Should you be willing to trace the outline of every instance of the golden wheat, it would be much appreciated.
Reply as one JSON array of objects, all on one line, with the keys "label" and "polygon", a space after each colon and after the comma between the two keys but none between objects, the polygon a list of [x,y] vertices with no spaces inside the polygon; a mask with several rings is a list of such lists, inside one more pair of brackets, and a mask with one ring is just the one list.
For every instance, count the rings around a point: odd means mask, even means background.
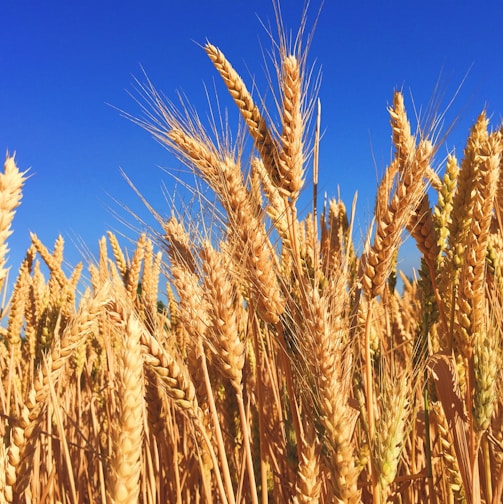
[{"label": "golden wheat", "polygon": [[[503,494],[503,419],[502,372],[503,228],[501,219],[503,144],[501,128],[491,132],[486,112],[481,113],[468,135],[462,159],[449,154],[443,167],[432,160],[440,147],[434,136],[413,133],[402,94],[396,91],[389,111],[394,152],[377,188],[375,210],[363,245],[354,241],[355,206],[327,196],[318,219],[317,194],[320,141],[319,107],[314,133],[310,129],[315,102],[301,44],[305,20],[291,52],[279,20],[280,36],[272,59],[277,80],[271,114],[266,98],[254,98],[223,52],[208,42],[204,48],[239,110],[239,135],[207,128],[190,107],[166,104],[150,83],[142,89],[147,120],[135,120],[173,152],[213,193],[214,198],[199,193],[199,183],[194,184],[195,198],[205,202],[204,214],[170,207],[167,219],[152,209],[162,228],[151,237],[141,232],[129,251],[111,231],[99,241],[96,261],[66,270],[62,236],[50,250],[34,233],[0,314],[0,502],[239,502],[384,503],[501,502]],[[0,284],[7,280],[7,240],[26,177],[8,155],[0,179]],[[407,233],[415,240],[421,260],[420,270],[411,279],[399,270],[398,252]],[[313,169],[312,209],[307,215],[298,201]]]}]

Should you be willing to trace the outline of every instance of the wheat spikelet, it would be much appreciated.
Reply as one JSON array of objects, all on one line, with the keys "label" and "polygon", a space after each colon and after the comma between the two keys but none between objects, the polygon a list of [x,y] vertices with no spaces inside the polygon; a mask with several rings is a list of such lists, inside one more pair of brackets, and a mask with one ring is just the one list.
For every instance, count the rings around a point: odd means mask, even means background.
[{"label": "wheat spikelet", "polygon": [[109,279],[109,260],[107,246],[107,241],[105,236],[102,236],[99,241],[99,254],[97,271],[97,275],[93,282],[95,288],[100,288],[97,286],[101,285]]},{"label": "wheat spikelet", "polygon": [[443,184],[443,182],[440,177],[438,173],[430,166],[429,166],[426,171],[425,175],[429,185],[438,192],[442,190]]},{"label": "wheat spikelet", "polygon": [[489,235],[487,246],[487,259],[488,273],[487,277],[491,288],[491,293],[493,287],[502,288],[502,268],[501,259],[503,251],[503,237],[495,223],[494,218]]},{"label": "wheat spikelet", "polygon": [[253,205],[256,210],[256,214],[259,215],[261,214],[263,210],[264,200],[262,192],[262,183],[258,173],[256,169],[254,169],[254,163],[258,161],[263,164],[259,157],[254,156],[251,161],[250,166],[249,187],[250,185],[250,196]]},{"label": "wheat spikelet", "polygon": [[34,363],[36,358],[38,341],[37,342],[38,332],[38,323],[40,316],[41,301],[39,287],[36,283],[40,280],[38,276],[40,272],[38,260],[32,269],[34,270],[31,278],[30,276],[29,288],[25,305],[25,344],[25,351],[28,355],[29,362]]},{"label": "wheat spikelet", "polygon": [[145,305],[152,307],[154,306],[157,300],[158,290],[158,280],[160,269],[160,263],[162,259],[162,254],[160,253],[154,258],[153,244],[151,240],[147,240],[145,249],[145,253],[142,276],[141,279],[141,294],[144,301]]},{"label": "wheat spikelet", "polygon": [[328,209],[326,203],[321,218],[321,237],[320,254],[323,259],[323,269],[325,276],[330,277],[338,273],[343,260],[346,256],[349,262],[354,258],[355,254],[351,246],[350,236],[348,236],[349,224],[345,204],[340,200],[332,199],[328,204]]},{"label": "wheat spikelet", "polygon": [[[159,283],[162,260],[162,252],[158,251],[154,256],[153,244],[151,240],[148,240],[146,245],[142,276],[141,281],[141,305],[147,325],[151,327],[152,332],[155,332],[155,328],[160,319],[157,315],[162,306],[158,301]],[[165,321],[167,317],[163,317]]]},{"label": "wheat spikelet", "polygon": [[12,234],[11,226],[14,216],[15,210],[20,204],[22,196],[22,188],[26,179],[26,172],[20,172],[16,165],[14,156],[11,157],[7,154],[4,164],[4,171],[0,175],[0,287],[2,286],[8,271],[5,267],[8,253],[7,238]]},{"label": "wheat spikelet", "polygon": [[[30,291],[28,297],[28,304],[25,310],[25,319],[26,325],[25,332],[27,336],[27,341],[29,346],[28,351],[29,355],[38,358],[45,349],[44,339],[44,331],[46,330],[44,322],[44,316],[48,308],[48,288],[43,274],[41,270],[40,261],[35,259],[30,284]],[[33,379],[34,370],[30,368],[31,379]],[[31,253],[35,253],[34,249],[30,247]]]},{"label": "wheat spikelet", "polygon": [[61,268],[63,263],[64,257],[64,240],[62,236],[60,235],[59,234],[54,243],[52,257],[53,255],[54,263],[56,264]]}]

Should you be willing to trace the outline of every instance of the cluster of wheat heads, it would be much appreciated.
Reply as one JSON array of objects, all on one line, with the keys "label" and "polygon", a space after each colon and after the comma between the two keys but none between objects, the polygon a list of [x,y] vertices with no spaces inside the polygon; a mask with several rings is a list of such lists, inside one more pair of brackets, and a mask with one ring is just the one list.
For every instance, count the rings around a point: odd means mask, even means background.
[{"label": "cluster of wheat heads", "polygon": [[[144,125],[214,191],[212,211],[216,224],[209,226],[195,214],[184,218],[175,210],[166,220],[157,214],[162,230],[155,240],[142,234],[129,255],[111,231],[99,242],[99,259],[88,266],[88,279],[82,277],[82,265],[65,274],[62,237],[50,251],[34,234],[3,311],[0,332],[0,502],[349,502],[501,502],[503,490],[503,406],[499,365],[502,355],[503,237],[499,211],[503,205],[502,131],[491,132],[484,112],[469,133],[461,162],[449,155],[441,177],[432,168],[436,142],[424,133],[412,134],[402,95],[396,92],[389,111],[395,153],[378,187],[373,222],[361,252],[353,242],[352,215],[340,199],[326,201],[318,218],[314,191],[313,212],[301,217],[297,207],[309,165],[318,171],[319,117],[307,92],[306,59],[299,40],[291,47],[282,38],[276,60],[278,121],[266,114],[222,52],[209,43],[204,47],[241,113],[245,130],[254,146],[249,153],[225,131],[207,133],[197,116],[164,103],[152,87],[145,88],[153,112]],[[25,178],[9,155],[0,178],[0,280],[6,278],[6,241]],[[397,255],[405,232],[414,238],[423,258],[417,281],[403,277],[404,289],[397,290]],[[166,287],[168,303],[158,301]]]}]

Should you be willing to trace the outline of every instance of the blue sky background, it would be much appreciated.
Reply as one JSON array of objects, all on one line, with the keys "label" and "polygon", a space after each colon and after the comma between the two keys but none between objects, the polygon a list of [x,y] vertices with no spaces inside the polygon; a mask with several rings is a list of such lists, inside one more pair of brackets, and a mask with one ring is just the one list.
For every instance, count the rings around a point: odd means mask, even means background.
[{"label": "blue sky background", "polygon": [[[94,0],[84,2],[19,0],[0,3],[0,149],[16,152],[17,165],[33,174],[25,185],[24,198],[14,221],[14,234],[10,240],[10,263],[16,271],[29,243],[29,231],[35,232],[49,248],[60,233],[66,239],[66,258],[74,265],[81,257],[75,242],[81,240],[96,252],[98,239],[110,228],[135,236],[116,220],[114,210],[133,222],[113,201],[117,199],[146,218],[147,214],[119,172],[122,168],[160,213],[171,213],[162,193],[162,183],[171,192],[174,182],[161,168],[180,174],[180,163],[137,126],[125,119],[113,106],[138,116],[140,109],[128,93],[134,89],[134,76],[142,79],[141,65],[157,88],[173,100],[177,90],[183,91],[203,117],[207,107],[204,84],[222,89],[215,70],[199,45],[208,40],[224,52],[249,86],[253,77],[264,90],[264,62],[261,46],[267,51],[272,44],[259,19],[275,26],[271,0],[100,1]],[[391,157],[389,118],[386,109],[396,88],[403,89],[410,117],[414,115],[411,95],[417,108],[428,106],[438,82],[443,96],[441,109],[447,105],[468,72],[466,79],[447,117],[447,124],[460,114],[457,124],[438,155],[441,162],[448,149],[456,149],[460,158],[468,129],[485,106],[495,127],[499,126],[503,109],[503,40],[501,36],[503,2],[439,1],[416,2],[399,0],[341,2],[325,0],[310,52],[310,62],[322,71],[321,90],[323,138],[320,159],[320,192],[335,197],[339,186],[343,200],[349,208],[355,191],[359,192],[357,229],[365,230],[370,220],[377,181]],[[286,27],[296,31],[304,2],[283,0],[282,10]],[[401,264],[407,269],[414,256],[414,246],[406,248]],[[319,1],[311,1],[311,22],[317,13]]]}]

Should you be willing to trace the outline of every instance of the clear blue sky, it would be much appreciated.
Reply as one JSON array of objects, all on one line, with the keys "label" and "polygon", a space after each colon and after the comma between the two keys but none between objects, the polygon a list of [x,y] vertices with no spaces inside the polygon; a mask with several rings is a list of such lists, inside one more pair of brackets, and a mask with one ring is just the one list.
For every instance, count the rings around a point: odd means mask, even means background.
[{"label": "clear blue sky", "polygon": [[[141,64],[155,85],[168,97],[175,99],[177,90],[184,91],[203,116],[206,106],[204,83],[211,87],[217,75],[199,44],[209,41],[221,48],[249,85],[253,75],[259,84],[264,82],[262,46],[268,50],[271,44],[259,20],[275,25],[271,0],[229,0],[209,2],[204,0],[87,1],[83,2],[18,0],[0,3],[0,149],[17,152],[16,160],[22,169],[30,168],[32,176],[25,186],[24,199],[14,222],[15,234],[10,238],[11,264],[15,270],[29,242],[29,231],[36,232],[49,247],[61,232],[67,244],[67,258],[76,264],[80,254],[72,242],[81,239],[95,252],[98,240],[109,228],[124,230],[110,210],[118,210],[114,198],[147,216],[119,172],[121,167],[161,213],[170,213],[160,187],[165,184],[169,193],[174,183],[159,166],[178,173],[180,163],[138,127],[122,117],[110,104],[136,115],[141,111],[127,92],[134,89],[134,75],[142,79]],[[445,106],[466,74],[470,71],[447,120],[461,113],[456,129],[446,142],[445,150],[456,147],[460,157],[469,126],[485,106],[497,127],[503,111],[503,37],[503,2],[393,0],[345,2],[326,0],[310,51],[311,61],[321,68],[323,77],[320,93],[325,134],[321,148],[320,190],[334,196],[339,185],[344,202],[350,206],[354,191],[359,190],[359,226],[365,229],[370,217],[377,180],[390,158],[390,131],[387,111],[394,89],[403,88],[411,117],[413,113],[411,92],[418,107],[428,105],[438,80],[445,95]],[[282,8],[286,26],[296,31],[303,2],[283,0]],[[319,1],[311,1],[311,21],[318,10]]]}]

